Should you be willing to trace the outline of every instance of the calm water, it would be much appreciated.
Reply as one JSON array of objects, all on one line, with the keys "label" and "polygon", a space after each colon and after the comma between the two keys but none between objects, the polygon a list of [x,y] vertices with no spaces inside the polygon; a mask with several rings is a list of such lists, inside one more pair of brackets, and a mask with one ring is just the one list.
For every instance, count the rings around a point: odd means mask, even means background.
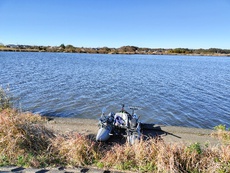
[{"label": "calm water", "polygon": [[0,52],[0,85],[5,89],[9,84],[11,92],[14,97],[14,102],[15,106],[25,111],[30,111],[44,115],[64,117],[90,118],[95,119],[99,118],[102,107],[107,107],[107,112],[119,110],[123,103],[130,106],[139,106],[144,108],[138,112],[143,122],[159,123],[161,124],[205,128],[212,128],[217,125],[224,124],[230,128],[230,57],[206,57],[184,56],[158,56],[136,55],[105,55],[83,54],[45,53],[18,53]]}]

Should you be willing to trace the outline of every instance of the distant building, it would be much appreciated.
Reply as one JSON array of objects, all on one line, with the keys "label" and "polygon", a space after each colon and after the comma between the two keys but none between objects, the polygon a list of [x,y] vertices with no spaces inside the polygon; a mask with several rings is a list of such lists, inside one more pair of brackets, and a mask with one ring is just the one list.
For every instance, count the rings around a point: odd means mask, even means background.
[{"label": "distant building", "polygon": [[11,44],[7,44],[9,45],[6,45],[6,47],[11,48],[18,48],[18,45]]}]

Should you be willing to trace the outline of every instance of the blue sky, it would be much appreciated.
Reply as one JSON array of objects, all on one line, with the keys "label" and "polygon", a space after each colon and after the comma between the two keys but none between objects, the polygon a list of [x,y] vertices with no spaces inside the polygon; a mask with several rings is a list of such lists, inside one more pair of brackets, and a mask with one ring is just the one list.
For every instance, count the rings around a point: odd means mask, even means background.
[{"label": "blue sky", "polygon": [[119,47],[127,45],[131,45],[140,47],[159,48],[176,48],[180,47],[187,48],[214,48],[230,49],[230,0],[133,0],[39,0],[0,0],[0,43],[7,44],[19,44],[59,46],[61,44],[70,44],[79,47]]}]

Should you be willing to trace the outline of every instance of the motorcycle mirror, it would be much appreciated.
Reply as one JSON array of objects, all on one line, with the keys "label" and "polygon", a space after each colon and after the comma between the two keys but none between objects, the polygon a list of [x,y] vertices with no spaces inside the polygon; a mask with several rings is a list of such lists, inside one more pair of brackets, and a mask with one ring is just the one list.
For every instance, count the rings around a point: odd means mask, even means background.
[{"label": "motorcycle mirror", "polygon": [[134,106],[130,106],[128,107],[132,110],[142,110],[143,108],[142,107]]},{"label": "motorcycle mirror", "polygon": [[102,115],[104,115],[106,111],[106,108],[104,106],[102,109]]}]

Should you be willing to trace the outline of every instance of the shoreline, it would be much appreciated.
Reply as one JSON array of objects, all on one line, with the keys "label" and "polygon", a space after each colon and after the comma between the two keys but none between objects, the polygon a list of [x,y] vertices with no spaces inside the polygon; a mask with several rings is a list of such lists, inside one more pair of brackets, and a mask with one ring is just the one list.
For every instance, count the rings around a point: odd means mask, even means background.
[{"label": "shoreline", "polygon": [[[214,130],[208,129],[192,128],[188,127],[170,126],[161,125],[153,124],[144,124],[142,125],[143,131],[142,130],[143,136],[147,137],[161,138],[164,142],[169,143],[183,143],[188,145],[196,142],[201,144],[202,146],[209,145],[213,146],[221,144],[221,141],[211,136],[211,133],[215,131]],[[99,128],[98,127],[98,120],[94,119],[69,118],[53,117],[43,125],[52,130],[56,133],[63,134],[68,133],[75,132],[88,136],[95,137]]]},{"label": "shoreline", "polygon": [[50,53],[71,53],[88,54],[105,54],[109,55],[113,54],[118,55],[161,55],[178,56],[208,56],[225,57],[230,57],[230,54],[212,53],[211,54],[209,53],[206,54],[202,53],[198,54],[194,53],[167,53],[159,52],[161,53],[155,52],[145,52],[147,53],[139,52],[114,52],[103,53],[97,52],[80,52],[62,51],[45,51],[37,49],[20,49],[4,48],[0,48],[0,52],[33,52]]}]

